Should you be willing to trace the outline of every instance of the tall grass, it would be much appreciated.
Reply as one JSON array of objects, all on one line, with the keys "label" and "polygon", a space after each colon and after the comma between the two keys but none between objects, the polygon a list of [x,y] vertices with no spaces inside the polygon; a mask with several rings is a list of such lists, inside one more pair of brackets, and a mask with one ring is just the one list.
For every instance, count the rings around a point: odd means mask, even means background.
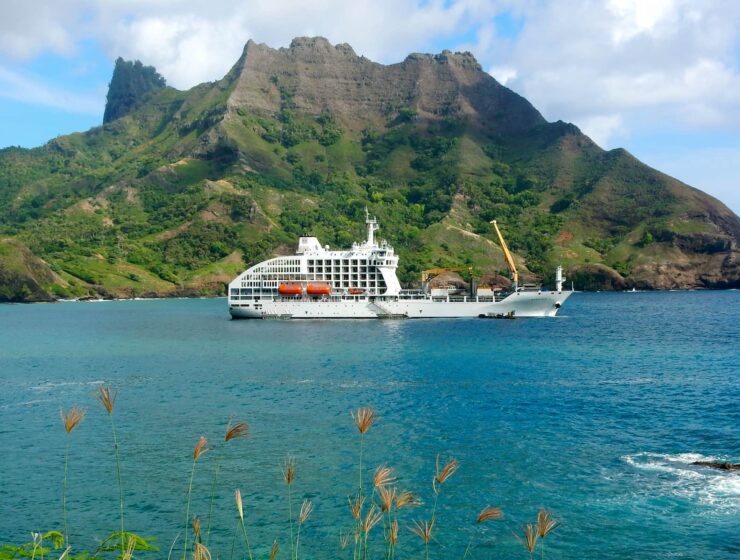
[{"label": "tall grass", "polygon": [[554,519],[553,518],[551,513],[543,508],[539,510],[537,518],[537,532],[538,536],[541,541],[540,549],[542,554],[542,559],[545,556],[544,539],[555,529],[559,526],[559,522]]},{"label": "tall grass", "polygon": [[[209,541],[211,529],[213,510],[217,488],[220,466],[220,456],[217,452],[214,462],[214,466],[211,490],[211,496],[209,505],[205,543],[207,547]],[[248,437],[249,425],[245,422],[240,422],[232,424],[230,420],[227,425],[223,443],[224,445],[233,440],[240,439]]]},{"label": "tall grass", "polygon": [[110,387],[100,384],[98,387],[98,399],[105,409],[110,419],[114,448],[116,464],[116,471],[119,494],[120,526],[121,552],[123,554],[126,548],[125,538],[123,485],[121,471],[121,462],[118,442],[113,413],[116,399],[118,393],[111,391]]},{"label": "tall grass", "polygon": [[532,523],[528,523],[524,526],[523,533],[523,537],[515,533],[514,535],[523,545],[529,553],[531,560],[538,540],[538,534],[537,525]]},{"label": "tall grass", "polygon": [[[363,459],[365,435],[378,419],[373,408],[363,407],[351,413],[352,419],[360,435],[359,455],[358,466],[358,489],[355,501],[351,506],[352,515],[355,520],[355,535],[353,556],[353,560],[358,560],[365,557],[363,555],[362,537],[365,527],[362,520],[362,510],[365,500],[363,485],[364,483]],[[364,552],[366,555],[366,546]]]},{"label": "tall grass", "polygon": [[81,408],[73,407],[66,414],[60,409],[60,414],[67,437],[66,438],[63,481],[62,504],[63,526],[65,543],[69,544],[69,535],[67,519],[66,496],[67,496],[68,464],[71,438],[71,434],[76,427],[82,422],[85,416],[85,412]]},{"label": "tall grass", "polygon": [[[372,473],[372,490],[366,489],[364,467],[364,439],[378,418],[372,409],[360,408],[351,416],[360,436],[358,462],[357,492],[347,498],[354,527],[350,532],[339,531],[340,550],[345,550],[354,536],[353,560],[395,560],[398,543],[404,540],[400,528],[404,527],[421,540],[424,560],[433,558],[434,542],[446,547],[445,556],[450,556],[450,550],[444,542],[446,535],[439,530],[438,507],[441,494],[461,465],[455,458],[442,463],[437,455],[431,485],[432,503],[427,515],[408,524],[400,518],[406,508],[417,508],[422,505],[419,495],[411,491],[399,489],[399,479],[394,468],[381,464]],[[17,546],[0,544],[0,560],[7,560],[3,553],[10,552],[9,558],[26,557],[41,559],[52,550],[43,543],[51,540],[54,549],[61,549],[66,543],[67,547],[61,554],[63,560],[110,560],[107,555],[116,553],[115,560],[132,560],[140,553],[157,550],[143,537],[125,532],[123,493],[119,447],[113,413],[117,394],[100,384],[97,397],[110,417],[116,460],[117,479],[119,488],[120,530],[113,533],[92,553],[80,553],[75,555],[70,552],[66,500],[70,437],[66,441],[62,506],[64,532],[35,533],[33,542]],[[191,514],[194,480],[198,463],[209,449],[207,437],[201,436],[194,446],[186,500],[182,560],[209,560],[224,557],[217,551],[212,552],[207,543],[213,509],[221,505],[217,498],[218,469],[214,469],[208,513],[208,526],[205,544],[202,538],[200,517]],[[290,553],[290,560],[300,560],[307,522],[315,517],[314,500],[303,499],[296,517],[293,510],[293,488],[296,478],[295,458],[289,456],[282,465],[282,477],[287,489]],[[532,560],[539,545],[542,558],[546,553],[542,544],[560,524],[547,509],[539,509],[535,523],[525,523],[523,530],[514,533],[514,537],[522,544]],[[240,489],[236,488],[234,494],[239,519],[234,538],[240,528],[247,560],[266,558],[249,538],[244,503]],[[63,424],[68,437],[80,425],[86,414],[79,408],[73,408],[62,414]],[[486,506],[474,518],[476,526],[493,521],[502,524],[503,512],[500,507]],[[246,435],[248,428],[245,423],[228,424],[222,445]],[[269,553],[269,560],[277,560],[279,548],[275,539]],[[382,551],[372,543],[381,543],[374,535],[382,523]],[[463,559],[471,556],[472,536],[467,547],[460,552]],[[189,546],[190,528],[194,534],[193,545]]]},{"label": "tall grass", "polygon": [[298,560],[300,547],[300,540],[301,530],[303,526],[308,519],[310,515],[313,510],[313,504],[310,500],[304,499],[299,513],[298,520],[298,529],[296,538],[295,551],[295,560]]},{"label": "tall grass", "polygon": [[238,488],[235,492],[235,499],[240,520],[245,545],[245,549],[249,556],[249,560],[253,560],[252,553],[248,537],[245,523],[244,518],[243,505],[241,493]]},{"label": "tall grass", "polygon": [[292,487],[295,477],[295,464],[294,459],[290,456],[288,456],[285,461],[282,471],[283,479],[287,487],[288,497],[288,506],[290,533],[291,559],[295,558],[294,528],[293,527],[292,498]]},{"label": "tall grass", "polygon": [[196,465],[201,456],[208,451],[207,444],[207,438],[201,435],[196,444],[192,456],[193,459],[187,495],[184,533],[183,554],[182,558],[185,560],[188,552],[188,527],[192,494],[193,481],[195,473]]},{"label": "tall grass", "polygon": [[415,534],[420,537],[424,544],[425,556],[425,560],[429,560],[429,545],[432,537],[432,533],[436,523],[438,500],[442,487],[445,483],[457,470],[459,466],[459,462],[455,459],[450,459],[440,468],[440,457],[438,454],[435,464],[435,475],[432,480],[432,485],[434,500],[430,520],[426,521],[414,521],[415,525],[408,528]]}]

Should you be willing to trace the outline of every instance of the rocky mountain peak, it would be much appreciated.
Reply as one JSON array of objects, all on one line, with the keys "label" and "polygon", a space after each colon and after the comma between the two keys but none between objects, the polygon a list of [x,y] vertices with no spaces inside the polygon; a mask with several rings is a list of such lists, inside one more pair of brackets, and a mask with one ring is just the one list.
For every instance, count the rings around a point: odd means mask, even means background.
[{"label": "rocky mountain peak", "polygon": [[484,71],[471,53],[444,51],[438,54],[411,54],[401,64],[381,65],[359,55],[347,44],[333,45],[324,37],[298,37],[286,48],[275,49],[249,41],[235,70],[236,84],[228,101],[229,107],[276,114],[288,103],[297,111],[317,115],[328,112],[335,116],[343,128],[358,131],[368,128],[382,128],[403,110],[412,111],[424,119],[463,118],[473,126],[482,126],[503,132],[524,131],[546,122],[528,101],[502,86]]},{"label": "rocky mountain peak", "polygon": [[126,61],[119,57],[116,61],[112,78],[109,87],[104,115],[104,124],[126,115],[135,109],[147,98],[149,93],[166,87],[166,80],[151,66],[145,66],[139,61]]},{"label": "rocky mountain peak", "polygon": [[353,57],[357,57],[355,51],[349,44],[345,43],[333,45],[325,38],[320,36],[314,37],[298,37],[293,39],[288,49],[280,49],[290,51],[297,55],[304,52],[334,54],[338,54]]},{"label": "rocky mountain peak", "polygon": [[462,52],[453,52],[449,50],[444,50],[438,54],[413,53],[407,56],[404,62],[408,63],[413,62],[421,62],[441,64],[450,64],[476,71],[483,71],[481,66],[473,54],[468,51]]}]

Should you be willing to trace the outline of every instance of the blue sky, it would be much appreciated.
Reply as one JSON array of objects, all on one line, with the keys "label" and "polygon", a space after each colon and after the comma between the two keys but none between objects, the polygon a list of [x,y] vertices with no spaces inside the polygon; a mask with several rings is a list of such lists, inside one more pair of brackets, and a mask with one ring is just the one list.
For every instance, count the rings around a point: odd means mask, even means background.
[{"label": "blue sky", "polygon": [[308,0],[297,10],[291,0],[211,0],[207,4],[194,0],[118,0],[111,2],[80,0],[52,3],[36,0],[9,1],[0,10],[0,147],[15,145],[34,147],[60,135],[101,124],[107,86],[117,55],[154,65],[173,87],[184,88],[222,77],[238,57],[248,38],[277,47],[287,45],[294,36],[323,35],[334,43],[349,42],[357,52],[382,63],[398,62],[411,52],[438,52],[444,49],[472,51],[485,70],[507,86],[528,98],[548,119],[573,122],[604,148],[624,147],[645,162],[715,196],[740,214],[740,3],[729,0],[649,0],[380,0],[368,5],[336,0]]}]

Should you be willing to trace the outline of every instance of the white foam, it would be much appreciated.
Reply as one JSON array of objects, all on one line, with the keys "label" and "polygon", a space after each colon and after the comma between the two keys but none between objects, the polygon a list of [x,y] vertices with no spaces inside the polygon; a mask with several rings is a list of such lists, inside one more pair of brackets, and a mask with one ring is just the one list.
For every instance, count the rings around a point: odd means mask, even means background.
[{"label": "white foam", "polygon": [[737,511],[740,506],[740,473],[723,471],[693,464],[697,461],[733,461],[729,458],[703,455],[698,453],[687,453],[667,454],[644,452],[621,457],[626,463],[638,469],[661,474],[653,481],[656,487],[651,490],[665,495],[669,494],[714,507],[723,511]]},{"label": "white foam", "polygon": [[48,391],[58,387],[68,386],[85,385],[98,385],[106,383],[105,381],[99,380],[92,381],[82,381],[60,382],[46,382],[36,386],[32,386],[28,389],[36,391]]},{"label": "white foam", "polygon": [[52,399],[35,399],[37,400],[32,400],[15,403],[12,403],[0,406],[0,410],[2,410],[17,407],[29,406],[41,403],[52,402]]}]

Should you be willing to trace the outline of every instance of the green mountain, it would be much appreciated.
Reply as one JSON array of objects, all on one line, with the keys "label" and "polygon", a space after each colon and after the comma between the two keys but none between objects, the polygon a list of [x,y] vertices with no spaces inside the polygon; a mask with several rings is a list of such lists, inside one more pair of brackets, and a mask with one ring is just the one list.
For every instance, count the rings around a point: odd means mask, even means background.
[{"label": "green mountain", "polygon": [[381,220],[382,233],[400,252],[402,282],[416,282],[420,270],[436,266],[473,266],[477,275],[493,275],[506,269],[487,222],[497,218],[527,278],[547,278],[559,262],[582,289],[740,287],[740,219],[719,201],[644,165],[624,150],[603,151],[572,124],[547,122],[528,101],[494,81],[469,53],[411,54],[401,63],[385,66],[356,55],[349,45],[332,46],[323,38],[298,38],[288,48],[274,49],[249,41],[238,61],[223,79],[181,92],[167,86],[153,68],[118,59],[110,87],[103,126],[58,138],[37,149],[8,148],[0,151],[0,300],[27,301],[66,297],[131,296],[223,293],[225,283],[248,265],[272,255],[292,252],[298,236],[309,231],[331,246],[343,247],[362,237],[365,206]]}]

